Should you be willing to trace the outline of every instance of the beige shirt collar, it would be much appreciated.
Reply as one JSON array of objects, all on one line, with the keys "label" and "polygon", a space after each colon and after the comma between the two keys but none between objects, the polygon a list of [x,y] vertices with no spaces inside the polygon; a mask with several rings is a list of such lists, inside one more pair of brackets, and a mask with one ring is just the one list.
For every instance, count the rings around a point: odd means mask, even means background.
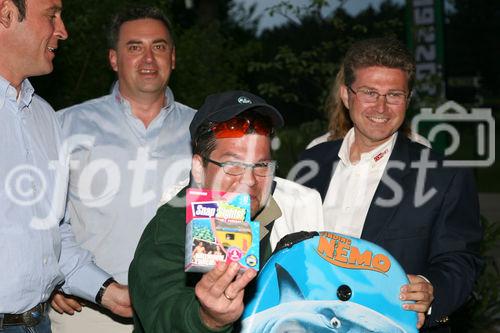
[{"label": "beige shirt collar", "polygon": [[265,227],[283,215],[278,205],[272,196],[271,196],[268,203],[260,213],[256,216],[255,221],[260,222],[260,240],[262,240],[270,231]]}]

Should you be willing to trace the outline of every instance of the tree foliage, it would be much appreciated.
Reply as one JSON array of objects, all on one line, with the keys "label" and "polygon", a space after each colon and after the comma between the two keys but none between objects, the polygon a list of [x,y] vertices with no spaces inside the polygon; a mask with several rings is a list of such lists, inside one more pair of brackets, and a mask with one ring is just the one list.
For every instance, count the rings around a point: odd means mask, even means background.
[{"label": "tree foliage", "polygon": [[[477,1],[473,0],[448,0],[450,4],[447,14],[445,41],[446,45],[445,60],[446,73],[448,77],[479,77],[479,86],[477,90],[471,89],[464,89],[456,91],[455,96],[467,94],[480,94],[479,102],[488,106],[500,106],[500,46],[498,34],[500,30],[500,1],[492,0]],[[478,99],[470,95],[467,99],[472,101],[476,100],[476,107]]]},{"label": "tree foliage", "polygon": [[[282,26],[263,32],[260,38],[264,47],[261,57],[249,63],[249,71],[261,77],[256,87],[258,92],[267,97],[283,111],[288,124],[294,125],[320,118],[324,118],[323,105],[331,83],[338,69],[339,64],[347,49],[354,40],[376,36],[394,36],[400,39],[404,39],[404,7],[389,1],[384,1],[379,10],[369,7],[355,16],[350,15],[342,7],[346,1],[341,1],[338,7],[330,9],[328,1],[311,0],[309,4],[301,7],[295,6],[288,1],[283,1],[267,10],[272,14],[287,17],[289,21]],[[329,8],[330,14],[324,14]]]},{"label": "tree foliage", "polygon": [[500,222],[490,222],[482,216],[482,222],[484,233],[484,237],[481,246],[481,251],[485,264],[474,291],[468,302],[452,315],[452,331],[461,332],[497,332],[498,325],[500,325],[500,271],[492,251],[496,250],[500,245]]},{"label": "tree foliage", "polygon": [[[211,20],[199,19],[199,15],[203,15],[207,12],[198,13],[199,7],[186,8],[184,1],[157,0],[143,0],[141,4],[156,5],[165,11],[173,23],[177,52],[177,66],[170,83],[178,100],[196,107],[200,105],[205,96],[216,91],[239,88],[248,89],[246,81],[246,64],[259,50],[259,42],[255,39],[256,23],[249,18],[252,12],[244,12],[230,1],[216,1],[216,12]],[[85,1],[64,1],[64,20],[70,36],[67,41],[61,41],[55,63],[55,70],[51,75],[32,79],[38,93],[49,101],[57,109],[75,104],[108,93],[115,76],[108,63],[108,49],[106,41],[107,28],[113,14],[121,7],[137,3],[132,0],[89,0]],[[246,22],[243,27],[238,22]]]}]

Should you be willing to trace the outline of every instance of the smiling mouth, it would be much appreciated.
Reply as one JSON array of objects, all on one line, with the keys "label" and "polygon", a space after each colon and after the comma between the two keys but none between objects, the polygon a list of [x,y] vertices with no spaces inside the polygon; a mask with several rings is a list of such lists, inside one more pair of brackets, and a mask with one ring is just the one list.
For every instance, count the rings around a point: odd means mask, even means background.
[{"label": "smiling mouth", "polygon": [[385,117],[378,117],[370,116],[372,117],[368,116],[370,117],[366,117],[373,122],[378,123],[385,123],[389,121],[389,119]]},{"label": "smiling mouth", "polygon": [[51,53],[55,53],[57,49],[58,48],[48,47],[47,48]]},{"label": "smiling mouth", "polygon": [[251,202],[257,204],[258,207],[259,205],[259,209],[261,204],[259,198],[257,195],[253,196],[255,195],[250,195]]},{"label": "smiling mouth", "polygon": [[144,69],[139,71],[141,72],[139,73],[144,74],[156,74],[157,72],[157,70],[149,69]]}]

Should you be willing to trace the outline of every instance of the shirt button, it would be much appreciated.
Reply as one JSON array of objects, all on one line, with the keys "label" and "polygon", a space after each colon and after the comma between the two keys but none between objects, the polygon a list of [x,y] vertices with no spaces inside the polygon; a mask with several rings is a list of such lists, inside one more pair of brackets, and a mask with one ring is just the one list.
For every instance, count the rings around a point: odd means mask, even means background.
[{"label": "shirt button", "polygon": [[43,264],[46,265],[48,261],[48,259],[46,258],[43,259]]}]

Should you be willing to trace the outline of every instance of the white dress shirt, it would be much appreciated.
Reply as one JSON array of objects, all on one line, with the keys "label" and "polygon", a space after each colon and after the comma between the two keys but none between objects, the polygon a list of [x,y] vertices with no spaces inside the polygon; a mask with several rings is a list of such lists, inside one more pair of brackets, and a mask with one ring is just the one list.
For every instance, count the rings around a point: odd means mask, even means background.
[{"label": "white dress shirt", "polygon": [[345,136],[338,154],[340,160],[334,168],[334,173],[324,200],[323,207],[326,229],[335,232],[358,238],[361,236],[367,214],[375,192],[381,179],[396,140],[397,132],[393,134],[390,139],[371,151],[361,154],[360,160],[354,163],[350,161],[350,152],[355,136],[353,127]]},{"label": "white dress shirt", "polygon": [[71,228],[67,223],[60,223],[64,213],[68,174],[67,156],[61,146],[61,135],[54,111],[44,100],[34,94],[34,90],[28,80],[24,80],[18,98],[16,89],[6,80],[0,76],[0,266],[0,315],[6,313],[21,313],[42,302],[47,301],[55,287],[65,281],[63,290],[92,301],[102,284],[109,276],[93,264],[91,254],[78,247],[75,243]]},{"label": "white dress shirt", "polygon": [[71,142],[70,175],[66,218],[71,224],[77,240],[82,247],[92,252],[98,265],[111,274],[119,283],[128,284],[128,269],[143,230],[156,213],[160,200],[168,200],[187,184],[191,163],[191,150],[189,125],[196,110],[175,102],[173,92],[167,87],[165,94],[167,103],[146,129],[143,122],[132,113],[130,103],[122,97],[117,83],[110,94],[57,112],[62,125],[64,140]]}]

